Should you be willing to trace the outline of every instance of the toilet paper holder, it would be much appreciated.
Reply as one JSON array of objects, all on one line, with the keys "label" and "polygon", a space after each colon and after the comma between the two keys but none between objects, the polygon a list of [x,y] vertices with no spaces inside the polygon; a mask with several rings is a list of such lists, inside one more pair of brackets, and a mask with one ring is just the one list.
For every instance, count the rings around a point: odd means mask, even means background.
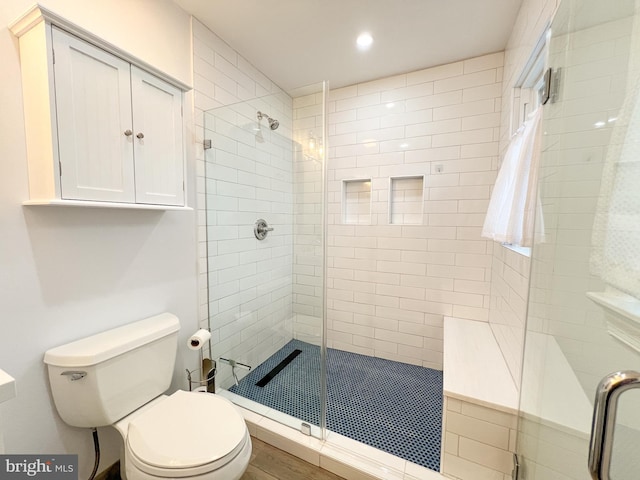
[{"label": "toilet paper holder", "polygon": [[[198,351],[199,357],[199,364],[200,368],[193,370],[186,369],[189,391],[204,391],[210,393],[215,393],[215,386],[216,364],[214,360],[204,357],[203,352],[203,346],[208,342],[210,351],[211,347],[210,341],[211,337],[210,330],[200,329],[189,338],[187,345],[189,349]],[[193,377],[196,372],[198,380],[194,380]]]},{"label": "toilet paper holder", "polygon": [[209,393],[215,393],[215,378],[217,371],[215,360],[204,358],[201,363],[202,367],[197,369],[192,370],[186,369],[187,381],[189,387],[189,391],[201,391]]}]

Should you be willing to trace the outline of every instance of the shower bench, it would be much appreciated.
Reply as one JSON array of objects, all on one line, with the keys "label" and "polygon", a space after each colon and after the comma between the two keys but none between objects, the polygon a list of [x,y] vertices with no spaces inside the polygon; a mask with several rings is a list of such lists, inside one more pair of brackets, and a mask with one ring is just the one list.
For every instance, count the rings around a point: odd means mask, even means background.
[{"label": "shower bench", "polygon": [[[518,391],[488,323],[449,317],[444,318],[444,388],[442,459],[442,473],[463,480],[473,480],[489,478],[510,478],[516,444],[518,414],[520,409],[520,422],[530,422],[526,429],[529,435],[538,435],[539,439],[529,438],[530,442],[543,441],[549,450],[545,462],[559,472],[564,472],[569,464],[586,464],[592,409],[592,405],[563,352],[553,336],[531,331],[527,332],[527,350],[523,375],[527,383],[523,386],[524,396],[519,406]],[[563,398],[562,402],[552,401],[556,398]]]},{"label": "shower bench", "polygon": [[502,478],[511,474],[517,429],[518,393],[505,361],[488,323],[450,317],[444,317],[444,388],[442,454],[441,471],[445,475],[464,480],[474,480],[480,478]]}]

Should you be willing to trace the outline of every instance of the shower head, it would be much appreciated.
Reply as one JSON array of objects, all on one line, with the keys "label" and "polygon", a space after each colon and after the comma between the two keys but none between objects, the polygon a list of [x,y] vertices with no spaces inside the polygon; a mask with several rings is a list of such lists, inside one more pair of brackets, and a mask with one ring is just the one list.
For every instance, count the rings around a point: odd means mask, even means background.
[{"label": "shower head", "polygon": [[269,125],[271,130],[276,130],[279,126],[279,121],[268,117],[268,119]]},{"label": "shower head", "polygon": [[269,126],[271,130],[276,130],[279,126],[279,121],[277,120],[272,118],[265,113],[258,111],[257,113],[257,117],[260,122],[264,117],[268,120]]}]

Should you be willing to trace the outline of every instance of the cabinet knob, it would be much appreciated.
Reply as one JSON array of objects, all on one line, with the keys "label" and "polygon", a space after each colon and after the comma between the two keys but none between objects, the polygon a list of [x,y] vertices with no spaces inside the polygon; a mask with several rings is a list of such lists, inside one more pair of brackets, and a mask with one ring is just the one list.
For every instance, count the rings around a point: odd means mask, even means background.
[{"label": "cabinet knob", "polygon": [[129,129],[128,129],[124,131],[124,135],[128,137],[132,135],[133,132]]},{"label": "cabinet knob", "polygon": [[144,134],[141,132],[136,135],[136,136],[138,139],[142,139],[144,138]]}]

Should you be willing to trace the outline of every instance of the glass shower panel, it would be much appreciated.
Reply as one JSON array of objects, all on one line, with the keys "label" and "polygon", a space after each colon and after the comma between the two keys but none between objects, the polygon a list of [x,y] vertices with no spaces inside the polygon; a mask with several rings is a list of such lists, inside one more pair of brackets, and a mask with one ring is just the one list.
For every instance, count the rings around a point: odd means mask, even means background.
[{"label": "glass shower panel", "polygon": [[[204,112],[205,139],[211,140],[211,149],[206,150],[206,198],[209,314],[213,353],[218,365],[217,384],[221,393],[242,406],[298,429],[308,430],[302,423],[309,424],[313,435],[320,436],[323,404],[321,390],[324,289],[323,234],[324,157],[321,148],[324,138],[324,107],[323,86],[319,85],[313,98],[321,103],[310,105],[308,99],[293,98],[284,92],[217,108]],[[316,361],[302,365],[303,356],[295,353],[299,346],[297,342],[312,345],[318,352]],[[288,385],[290,381],[304,387],[293,393]],[[314,150],[309,146],[312,133]]]},{"label": "glass shower panel", "polygon": [[[605,375],[622,370],[640,370],[640,332],[637,312],[640,305],[640,189],[640,137],[640,20],[635,1],[563,0],[552,23],[549,50],[549,65],[559,80],[555,101],[544,106],[543,147],[539,184],[541,211],[536,220],[538,237],[533,249],[517,446],[522,466],[519,478],[528,480],[571,479],[591,479],[587,463],[594,398],[597,385]],[[638,394],[632,391],[622,395],[615,430],[610,478],[614,480],[636,479],[640,470],[640,415]]]}]

